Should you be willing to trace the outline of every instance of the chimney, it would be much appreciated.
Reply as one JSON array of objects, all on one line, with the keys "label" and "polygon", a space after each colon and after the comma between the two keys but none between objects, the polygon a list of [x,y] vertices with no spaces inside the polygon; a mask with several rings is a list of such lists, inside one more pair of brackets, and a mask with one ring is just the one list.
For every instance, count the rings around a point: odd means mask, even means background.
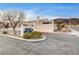
[{"label": "chimney", "polygon": [[37,18],[37,24],[39,24],[40,17],[38,15]]}]

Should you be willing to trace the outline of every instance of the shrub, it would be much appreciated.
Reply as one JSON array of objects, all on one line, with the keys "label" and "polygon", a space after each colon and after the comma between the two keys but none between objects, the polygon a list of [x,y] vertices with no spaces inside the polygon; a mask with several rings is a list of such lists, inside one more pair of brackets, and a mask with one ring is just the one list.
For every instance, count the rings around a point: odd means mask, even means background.
[{"label": "shrub", "polygon": [[70,31],[72,30],[68,29],[63,28],[62,31],[63,32],[72,32]]},{"label": "shrub", "polygon": [[63,30],[63,32],[71,32],[71,30]]},{"label": "shrub", "polygon": [[3,34],[8,34],[8,32],[7,31],[3,31]]},{"label": "shrub", "polygon": [[42,37],[42,33],[40,32],[32,31],[34,32],[28,32],[24,33],[23,38],[28,39],[37,39]]}]

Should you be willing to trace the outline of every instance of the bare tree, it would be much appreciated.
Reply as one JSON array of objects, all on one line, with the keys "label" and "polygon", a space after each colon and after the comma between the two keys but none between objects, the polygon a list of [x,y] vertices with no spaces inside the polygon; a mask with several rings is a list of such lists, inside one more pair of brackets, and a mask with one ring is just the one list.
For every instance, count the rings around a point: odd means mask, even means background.
[{"label": "bare tree", "polygon": [[22,22],[22,21],[25,17],[24,12],[19,10],[7,10],[9,11],[4,11],[3,16],[3,20],[8,21],[10,22],[8,23],[10,23],[15,35],[18,34],[16,32],[16,28],[17,24]]},{"label": "bare tree", "polygon": [[9,27],[9,23],[8,22],[4,23],[6,22],[1,23],[3,24],[4,28],[7,28],[7,31]]}]

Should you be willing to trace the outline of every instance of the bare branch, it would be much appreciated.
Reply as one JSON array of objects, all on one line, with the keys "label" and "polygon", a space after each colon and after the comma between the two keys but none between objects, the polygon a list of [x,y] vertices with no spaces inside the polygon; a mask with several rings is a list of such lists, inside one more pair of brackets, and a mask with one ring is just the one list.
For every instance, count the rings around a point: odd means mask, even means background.
[{"label": "bare branch", "polygon": [[6,11],[3,15],[3,20],[9,21],[13,30],[15,31],[15,29],[18,23],[19,23],[24,19],[24,15],[23,11],[15,10],[10,10]]}]

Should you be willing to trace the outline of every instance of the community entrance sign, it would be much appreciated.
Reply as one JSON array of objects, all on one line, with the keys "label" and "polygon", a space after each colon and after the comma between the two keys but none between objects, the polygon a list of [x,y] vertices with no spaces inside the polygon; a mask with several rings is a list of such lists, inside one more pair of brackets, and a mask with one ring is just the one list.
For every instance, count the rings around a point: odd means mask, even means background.
[{"label": "community entrance sign", "polygon": [[21,25],[21,38],[25,32],[32,32],[33,31],[32,27],[28,26]]},{"label": "community entrance sign", "polygon": [[24,33],[27,32],[32,32],[34,30],[31,28],[24,28]]}]

